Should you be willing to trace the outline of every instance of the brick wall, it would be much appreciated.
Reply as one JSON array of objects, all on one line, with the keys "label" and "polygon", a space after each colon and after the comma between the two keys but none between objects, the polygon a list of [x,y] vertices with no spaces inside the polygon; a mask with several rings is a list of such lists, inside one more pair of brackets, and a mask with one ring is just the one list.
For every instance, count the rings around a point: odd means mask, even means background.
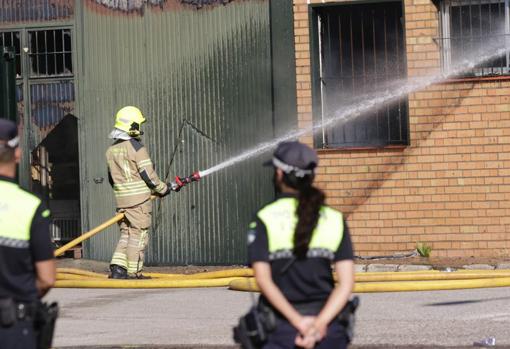
[{"label": "brick wall", "polygon": [[[328,203],[347,214],[358,255],[390,254],[414,249],[417,242],[424,242],[432,246],[434,256],[490,256],[497,257],[510,256],[510,79],[478,81],[453,81],[436,85],[409,96],[409,122],[411,143],[409,147],[377,150],[320,150],[321,161],[317,183],[328,194]],[[439,49],[433,38],[439,36],[439,21],[436,7],[428,0],[405,0],[405,17],[408,76],[420,76],[438,72],[440,68]],[[298,118],[300,127],[308,127],[312,122],[312,112],[308,4],[330,2],[334,1],[294,0]],[[312,144],[312,137],[304,137],[303,141]]]}]

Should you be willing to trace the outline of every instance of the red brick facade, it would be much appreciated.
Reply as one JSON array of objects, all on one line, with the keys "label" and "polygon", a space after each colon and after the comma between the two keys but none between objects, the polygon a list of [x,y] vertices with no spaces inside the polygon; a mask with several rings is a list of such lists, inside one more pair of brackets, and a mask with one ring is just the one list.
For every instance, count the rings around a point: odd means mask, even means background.
[{"label": "red brick facade", "polygon": [[[355,150],[319,150],[321,161],[317,184],[326,191],[329,203],[347,214],[358,255],[378,255],[413,250],[418,242],[424,242],[432,246],[432,256],[461,256],[510,256],[510,78],[496,80],[460,80],[439,84],[409,96],[409,114],[410,146],[399,148]],[[409,76],[419,76],[440,70],[440,50],[433,38],[440,36],[438,10],[430,0],[405,0],[405,35]],[[337,1],[294,0],[298,118],[300,127],[308,127],[312,122],[312,97],[308,5],[316,3],[342,3]],[[313,143],[312,136],[301,139],[309,144]]]}]

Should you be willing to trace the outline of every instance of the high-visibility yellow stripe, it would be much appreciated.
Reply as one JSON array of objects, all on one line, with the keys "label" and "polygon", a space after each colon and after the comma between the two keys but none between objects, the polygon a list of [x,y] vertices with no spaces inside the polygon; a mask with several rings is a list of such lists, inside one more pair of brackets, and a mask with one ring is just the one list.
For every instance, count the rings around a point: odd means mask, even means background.
[{"label": "high-visibility yellow stripe", "polygon": [[116,189],[115,192],[116,195],[119,194],[123,195],[124,194],[139,192],[150,192],[150,189],[147,187],[143,188],[127,189]]},{"label": "high-visibility yellow stripe", "polygon": [[146,187],[146,183],[142,180],[142,181],[131,182],[127,183],[120,183],[114,184],[114,189],[117,190],[123,190],[136,189],[142,187]]},{"label": "high-visibility yellow stripe", "polygon": [[131,171],[129,166],[129,162],[125,161],[123,167],[124,165],[124,172],[125,178],[128,182],[132,182]]},{"label": "high-visibility yellow stripe", "polygon": [[148,234],[148,230],[146,229],[142,229],[138,245],[139,249],[143,249],[144,248],[145,238]]},{"label": "high-visibility yellow stripe", "polygon": [[142,190],[142,189],[134,191],[127,191],[117,192],[116,190],[115,195],[116,197],[120,197],[133,196],[141,194],[150,194],[151,192],[149,188]]},{"label": "high-visibility yellow stripe", "polygon": [[152,166],[152,161],[150,160],[143,160],[139,162],[138,161],[137,166],[140,168]]},{"label": "high-visibility yellow stripe", "polygon": [[128,265],[127,269],[129,274],[136,274],[139,270],[139,263],[137,260],[136,262],[128,261]]},{"label": "high-visibility yellow stripe", "polygon": [[113,264],[121,266],[127,269],[127,257],[125,253],[118,252],[114,252],[113,256],[112,257],[111,264]]}]

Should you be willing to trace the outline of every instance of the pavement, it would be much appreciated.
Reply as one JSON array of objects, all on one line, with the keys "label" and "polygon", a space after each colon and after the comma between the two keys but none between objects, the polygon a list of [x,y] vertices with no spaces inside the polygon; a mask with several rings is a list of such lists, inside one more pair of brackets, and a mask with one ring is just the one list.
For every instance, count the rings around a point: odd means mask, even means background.
[{"label": "pavement", "polygon": [[[45,300],[58,300],[61,306],[61,316],[58,321],[53,345],[57,348],[166,348],[193,349],[198,348],[219,349],[236,348],[231,337],[231,329],[240,315],[247,311],[251,303],[250,293],[231,291],[224,288],[187,289],[53,289]],[[510,288],[493,288],[449,291],[360,294],[361,302],[357,318],[356,336],[352,348],[367,349],[400,348],[472,348],[474,342],[487,337],[495,337],[497,348],[510,348]]]},{"label": "pavement", "polygon": [[[461,269],[493,270],[510,269],[510,258],[497,259],[493,258],[486,259],[485,263],[480,262],[485,260],[481,258],[431,258],[411,257],[391,260],[385,259],[366,260],[362,261],[357,260],[355,267],[356,272],[384,272],[413,271],[437,269],[441,270],[446,268]],[[197,266],[189,265],[187,266],[150,266],[144,267],[144,272],[179,273],[188,274],[193,273],[246,267],[241,265],[234,266],[230,265],[218,266]],[[102,273],[109,273],[109,263],[105,262],[85,259],[59,258],[56,266],[64,268],[77,268]]]}]

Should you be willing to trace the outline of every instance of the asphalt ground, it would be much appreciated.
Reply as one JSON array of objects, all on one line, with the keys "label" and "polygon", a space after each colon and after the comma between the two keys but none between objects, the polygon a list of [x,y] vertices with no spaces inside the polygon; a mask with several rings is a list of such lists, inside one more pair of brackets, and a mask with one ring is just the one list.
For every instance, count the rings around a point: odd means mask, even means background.
[{"label": "asphalt ground", "polygon": [[[231,329],[238,317],[248,309],[251,303],[250,294],[219,288],[200,289],[56,289],[51,291],[45,300],[58,300],[61,306],[61,316],[58,321],[53,345],[57,348],[87,348],[118,349],[122,348],[193,349],[197,348],[219,349],[236,348],[232,340]],[[445,291],[360,294],[361,302],[357,318],[356,336],[352,348],[357,349],[409,348],[473,348],[473,343],[487,337],[496,337],[496,348],[510,348],[510,287],[487,289]]]}]

